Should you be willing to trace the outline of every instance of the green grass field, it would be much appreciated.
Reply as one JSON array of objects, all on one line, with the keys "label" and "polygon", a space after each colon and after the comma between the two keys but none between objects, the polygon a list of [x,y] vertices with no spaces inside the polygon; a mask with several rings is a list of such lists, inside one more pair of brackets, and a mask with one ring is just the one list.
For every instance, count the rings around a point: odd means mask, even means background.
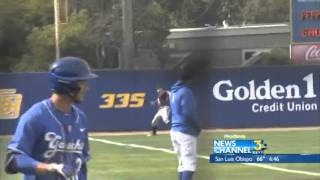
[{"label": "green grass field", "polygon": [[[160,135],[152,137],[148,137],[144,135],[133,135],[105,136],[95,136],[93,138],[122,143],[122,145],[108,144],[102,142],[90,141],[92,159],[89,164],[89,180],[174,180],[178,179],[176,171],[177,166],[176,155],[165,152],[125,144],[134,144],[157,148],[171,149],[171,145],[169,135]],[[240,180],[274,180],[303,180],[320,179],[320,164],[267,164],[270,169],[242,164],[210,164],[206,158],[198,158],[198,169],[194,179],[199,180],[231,180],[235,179]],[[210,132],[202,133],[199,139],[198,149],[199,155],[210,156],[213,138],[222,138],[226,134],[237,134],[246,135],[247,138],[253,138],[264,139],[268,145],[267,153],[320,153],[320,130],[294,130],[290,131],[269,131],[263,132],[259,131],[249,132]],[[9,138],[1,137],[0,142],[1,163],[0,180],[14,180],[21,179],[21,175],[13,176],[4,175],[2,167],[5,147]],[[284,172],[282,169],[295,170],[290,172]],[[281,167],[281,171],[273,167]],[[297,171],[302,171],[302,174],[298,174]]]}]

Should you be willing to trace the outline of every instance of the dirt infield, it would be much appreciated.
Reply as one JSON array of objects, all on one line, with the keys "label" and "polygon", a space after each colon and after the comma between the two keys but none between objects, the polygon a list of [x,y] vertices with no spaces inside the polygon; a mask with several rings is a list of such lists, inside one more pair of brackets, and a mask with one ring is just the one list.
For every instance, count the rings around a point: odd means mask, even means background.
[{"label": "dirt infield", "polygon": [[[319,130],[320,132],[320,127],[316,126],[314,127],[290,127],[282,128],[284,127],[278,128],[254,128],[234,129],[204,129],[203,132],[254,132],[259,131],[263,132],[282,131],[296,131],[315,130]],[[131,135],[148,135],[149,133],[149,131],[127,131],[125,132],[90,132],[89,135],[92,136],[112,136]],[[159,133],[157,134],[169,134],[170,131],[168,130],[162,130],[157,132]]]}]

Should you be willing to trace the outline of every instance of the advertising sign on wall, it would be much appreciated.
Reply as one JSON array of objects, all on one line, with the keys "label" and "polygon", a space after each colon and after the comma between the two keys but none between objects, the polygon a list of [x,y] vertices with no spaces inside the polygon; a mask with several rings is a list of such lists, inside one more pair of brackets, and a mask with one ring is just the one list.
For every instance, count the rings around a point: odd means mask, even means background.
[{"label": "advertising sign on wall", "polygon": [[[319,101],[320,91],[319,86],[320,78],[319,67],[315,66],[306,66],[304,67],[287,67],[267,68],[235,69],[231,72],[222,72],[214,74],[210,81],[212,89],[211,116],[214,120],[215,126],[227,128],[252,127],[260,127],[272,125],[279,126],[294,126],[305,123],[310,125],[319,123],[319,110],[320,106]],[[227,109],[229,113],[225,113]],[[225,124],[226,120],[229,124]]]},{"label": "advertising sign on wall", "polygon": [[[196,82],[192,87],[197,100],[199,119],[203,127],[207,129],[218,128],[255,128],[280,127],[319,126],[320,122],[320,66],[300,66],[295,67],[241,68],[217,69],[208,73],[202,81]],[[162,71],[98,71],[99,78],[90,81],[90,89],[81,107],[87,115],[89,131],[100,131],[104,132],[113,131],[143,131],[150,130],[150,122],[157,111],[157,107],[151,106],[149,102],[157,98],[156,88],[161,87],[168,89],[177,80],[177,76],[174,72]],[[35,103],[50,97],[50,84],[46,73],[13,73],[11,74],[0,74],[0,92],[2,92],[1,101],[3,108],[0,120],[0,134],[9,134],[13,133],[18,121],[18,116],[24,113]]]},{"label": "advertising sign on wall", "polygon": [[291,47],[291,56],[293,60],[297,63],[301,63],[308,62],[312,63],[315,62],[320,62],[320,44],[292,44]]},{"label": "advertising sign on wall", "polygon": [[298,43],[309,43],[320,42],[320,0],[291,0],[291,41],[293,44]]}]

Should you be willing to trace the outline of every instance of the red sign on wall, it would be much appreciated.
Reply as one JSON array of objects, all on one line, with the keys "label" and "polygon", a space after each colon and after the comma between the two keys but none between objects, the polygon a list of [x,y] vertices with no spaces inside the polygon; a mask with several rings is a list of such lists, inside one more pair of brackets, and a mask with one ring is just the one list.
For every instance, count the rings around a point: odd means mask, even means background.
[{"label": "red sign on wall", "polygon": [[305,45],[299,44],[292,44],[291,47],[291,59],[298,63],[313,62],[319,62],[320,64],[320,44],[303,44]]}]

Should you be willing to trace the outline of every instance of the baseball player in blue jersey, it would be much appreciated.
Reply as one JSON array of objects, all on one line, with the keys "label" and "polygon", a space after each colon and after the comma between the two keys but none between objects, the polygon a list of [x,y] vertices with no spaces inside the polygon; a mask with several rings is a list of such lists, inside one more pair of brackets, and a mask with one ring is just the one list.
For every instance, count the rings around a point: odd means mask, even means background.
[{"label": "baseball player in blue jersey", "polygon": [[199,120],[197,114],[197,107],[196,100],[191,89],[189,85],[193,80],[199,70],[197,67],[192,65],[192,64],[182,69],[180,80],[177,81],[171,88],[170,105],[172,114],[171,125],[171,129],[170,134],[173,147],[178,157],[178,166],[179,180],[192,180],[193,175],[196,170],[197,156],[197,138],[201,131]]},{"label": "baseball player in blue jersey", "polygon": [[82,59],[74,57],[64,57],[54,62],[50,69],[49,75],[52,86],[53,93],[51,97],[35,104],[21,116],[14,135],[8,146],[8,153],[6,159],[6,173],[16,173],[20,172],[24,174],[24,180],[87,180],[87,162],[89,159],[89,152],[88,137],[86,127],[86,116],[81,110],[74,105],[74,103],[81,103],[87,90],[87,80],[98,77],[92,73],[86,61]]}]

